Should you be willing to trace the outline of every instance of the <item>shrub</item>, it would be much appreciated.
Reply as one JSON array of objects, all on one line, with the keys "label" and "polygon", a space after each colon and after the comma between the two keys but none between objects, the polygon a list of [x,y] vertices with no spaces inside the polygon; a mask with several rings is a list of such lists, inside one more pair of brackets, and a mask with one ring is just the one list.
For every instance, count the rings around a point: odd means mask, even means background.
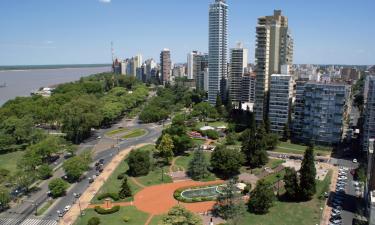
[{"label": "shrub", "polygon": [[100,219],[97,217],[93,217],[89,219],[87,224],[90,225],[99,225],[100,223]]},{"label": "shrub", "polygon": [[126,216],[124,216],[123,219],[124,222],[126,223],[130,221],[130,217]]},{"label": "shrub", "polygon": [[106,198],[110,198],[115,201],[118,201],[120,199],[118,194],[116,193],[101,193],[103,194],[99,194],[97,197],[98,200],[101,200]]},{"label": "shrub", "polygon": [[122,180],[125,176],[124,173],[122,173],[118,175],[117,178],[118,180]]},{"label": "shrub", "polygon": [[102,215],[111,214],[118,212],[120,210],[120,206],[115,206],[109,209],[105,209],[100,207],[101,206],[96,206],[94,209],[97,213]]},{"label": "shrub", "polygon": [[213,130],[207,130],[205,131],[200,131],[200,133],[204,136],[206,136],[211,139],[215,140],[219,138],[219,133],[217,131]]}]

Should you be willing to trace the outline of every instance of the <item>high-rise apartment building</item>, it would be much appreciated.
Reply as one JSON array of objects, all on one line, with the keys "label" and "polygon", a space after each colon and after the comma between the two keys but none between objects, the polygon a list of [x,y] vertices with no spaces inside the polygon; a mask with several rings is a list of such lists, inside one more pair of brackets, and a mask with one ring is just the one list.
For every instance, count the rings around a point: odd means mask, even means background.
[{"label": "high-rise apartment building", "polygon": [[363,139],[362,141],[363,145],[363,149],[364,151],[368,151],[369,145],[369,140],[375,138],[375,75],[370,75],[366,77],[366,78],[364,94],[364,113],[363,134]]},{"label": "high-rise apartment building", "polygon": [[230,66],[229,87],[229,94],[233,103],[234,103],[240,107],[239,103],[242,102],[242,82],[243,76],[247,67],[248,55],[248,50],[241,45],[240,43],[236,48],[232,48],[230,51]]},{"label": "high-rise apartment building", "polygon": [[146,81],[149,81],[150,80],[152,75],[151,74],[152,70],[157,67],[157,65],[155,61],[153,60],[155,59],[150,58],[152,59],[147,59],[145,62],[146,66],[145,71],[146,77]]},{"label": "high-rise apartment building", "polygon": [[172,65],[170,51],[169,49],[163,49],[160,55],[161,76],[161,83],[164,84],[169,82],[170,81],[171,71],[172,68],[171,67]]},{"label": "high-rise apartment building", "polygon": [[281,74],[281,65],[292,65],[293,61],[293,42],[288,25],[288,21],[287,17],[281,15],[281,10],[275,10],[273,16],[266,16],[258,18],[258,23],[256,29],[256,45],[255,56],[256,88],[255,111],[255,117],[257,122],[261,122],[267,116],[268,112],[269,89],[270,83],[270,76],[273,74]]},{"label": "high-rise apartment building", "polygon": [[319,145],[330,145],[338,143],[342,140],[344,132],[344,124],[347,120],[349,113],[350,86],[345,84],[333,83],[319,83],[310,81],[304,85],[303,102],[304,100],[303,120],[299,123],[303,124],[299,139],[307,143],[312,142]]},{"label": "high-rise apartment building", "polygon": [[217,95],[221,93],[221,87],[224,87],[222,80],[226,79],[227,75],[227,40],[228,19],[227,14],[228,10],[228,6],[224,0],[215,0],[215,3],[210,4],[209,11],[209,57],[208,64],[209,68],[208,85],[208,100],[210,104],[215,104]]},{"label": "high-rise apartment building", "polygon": [[279,74],[271,74],[270,88],[269,109],[269,113],[268,115],[270,123],[270,130],[275,133],[282,134],[287,123],[289,123],[288,119],[290,115],[291,101],[293,93],[293,81],[291,75]]},{"label": "high-rise apartment building", "polygon": [[206,53],[202,53],[197,51],[193,51],[189,53],[187,59],[187,78],[190,80],[195,80],[197,88],[200,85],[196,83],[199,83],[198,78],[199,80],[199,75],[203,72],[206,67],[208,67],[208,56]]},{"label": "high-rise apartment building", "polygon": [[250,103],[254,104],[255,98],[255,75],[250,73],[246,73],[242,78],[241,87],[241,98],[243,103]]},{"label": "high-rise apartment building", "polygon": [[195,65],[196,63],[196,56],[198,53],[197,51],[193,51],[189,53],[188,52],[187,61],[187,77],[189,80],[196,79],[196,75],[197,73]]},{"label": "high-rise apartment building", "polygon": [[292,137],[296,140],[298,141],[298,138],[302,137],[303,120],[304,112],[304,96],[305,86],[306,82],[310,79],[306,78],[304,79],[300,79],[296,80],[295,94],[294,109],[293,108],[292,124],[291,129],[292,127]]}]

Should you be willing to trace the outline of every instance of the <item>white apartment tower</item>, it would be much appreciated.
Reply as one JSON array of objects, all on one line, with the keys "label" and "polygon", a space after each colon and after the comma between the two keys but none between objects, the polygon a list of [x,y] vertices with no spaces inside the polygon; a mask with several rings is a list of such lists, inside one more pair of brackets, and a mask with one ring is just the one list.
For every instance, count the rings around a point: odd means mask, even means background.
[{"label": "white apartment tower", "polygon": [[282,134],[286,125],[290,121],[288,121],[293,93],[293,83],[291,75],[276,74],[271,75],[270,87],[269,110],[269,115],[268,113],[270,124],[270,130],[275,133]]},{"label": "white apartment tower", "polygon": [[228,19],[227,14],[228,10],[228,6],[224,0],[215,0],[215,3],[210,4],[209,11],[209,57],[208,64],[209,68],[208,85],[208,100],[210,104],[215,104],[217,95],[220,94],[220,82],[222,79],[227,77],[227,39]]},{"label": "white apartment tower", "polygon": [[270,83],[270,76],[273,74],[281,74],[281,65],[292,65],[293,61],[293,39],[289,30],[287,17],[281,15],[281,10],[275,10],[273,16],[266,16],[258,18],[258,23],[256,29],[256,39],[255,62],[256,82],[255,117],[257,122],[261,122],[267,116],[268,112],[269,91]]},{"label": "white apartment tower", "polygon": [[232,48],[230,51],[230,66],[229,87],[229,92],[231,99],[235,104],[239,104],[242,100],[242,92],[241,87],[243,76],[247,67],[248,57],[248,49],[244,48],[243,47],[241,43],[239,43],[236,48]]}]

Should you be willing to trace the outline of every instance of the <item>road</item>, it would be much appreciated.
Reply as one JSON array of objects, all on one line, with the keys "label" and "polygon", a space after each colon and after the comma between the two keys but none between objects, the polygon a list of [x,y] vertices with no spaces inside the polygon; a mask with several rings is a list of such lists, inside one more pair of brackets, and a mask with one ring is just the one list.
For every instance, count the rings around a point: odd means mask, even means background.
[{"label": "road", "polygon": [[[46,181],[43,181],[39,186],[39,190],[28,197],[20,204],[0,214],[0,224],[5,225],[32,224],[25,221],[32,221],[30,220],[40,219],[40,224],[57,224],[52,222],[56,222],[59,218],[56,212],[57,210],[61,210],[67,205],[71,205],[75,200],[72,193],[83,193],[89,186],[88,178],[76,183],[72,184],[68,190],[66,196],[57,199],[54,203],[46,212],[43,216],[36,217],[34,214],[36,209],[35,205],[40,206],[50,198],[47,195],[49,180],[55,178],[64,176],[64,172],[62,168],[58,168],[55,172],[52,178]],[[119,149],[125,149],[137,144],[149,142],[154,143],[156,139],[160,136],[162,130],[162,126],[154,124],[140,124],[137,120],[130,122],[124,126],[122,122],[113,126],[113,128],[97,130],[93,138],[80,145],[79,151],[82,151],[89,146],[95,146],[99,141],[96,137],[104,137],[105,132],[115,129],[121,123],[121,125],[130,129],[142,128],[147,130],[147,134],[143,136],[122,141],[118,143]],[[100,159],[104,159],[104,164],[107,164],[114,155],[118,153],[118,148],[111,148],[101,150],[94,153],[93,162],[97,161]],[[92,169],[87,173],[86,177],[92,177],[96,172],[92,163]]]},{"label": "road", "polygon": [[332,159],[332,163],[336,164],[340,167],[345,167],[349,168],[349,172],[348,172],[347,176],[348,178],[347,183],[345,187],[345,193],[343,203],[342,219],[343,225],[351,225],[353,224],[353,220],[357,211],[357,208],[359,204],[359,199],[357,196],[358,193],[356,193],[353,181],[353,176],[350,172],[350,170],[354,169],[358,167],[358,164],[352,162],[352,159]]}]

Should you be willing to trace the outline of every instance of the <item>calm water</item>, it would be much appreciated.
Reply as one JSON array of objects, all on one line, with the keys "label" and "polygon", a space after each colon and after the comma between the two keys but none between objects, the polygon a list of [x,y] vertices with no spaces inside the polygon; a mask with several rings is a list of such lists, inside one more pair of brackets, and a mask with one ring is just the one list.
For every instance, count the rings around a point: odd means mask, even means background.
[{"label": "calm water", "polygon": [[31,92],[36,90],[42,87],[46,87],[50,85],[58,84],[78,80],[81,76],[86,76],[97,73],[110,71],[110,67],[95,67],[93,68],[74,68],[52,69],[19,70],[15,71],[0,71],[0,85],[2,85],[5,81],[8,86],[4,88],[0,88],[0,106],[5,103],[5,102],[18,96],[29,96]]}]

